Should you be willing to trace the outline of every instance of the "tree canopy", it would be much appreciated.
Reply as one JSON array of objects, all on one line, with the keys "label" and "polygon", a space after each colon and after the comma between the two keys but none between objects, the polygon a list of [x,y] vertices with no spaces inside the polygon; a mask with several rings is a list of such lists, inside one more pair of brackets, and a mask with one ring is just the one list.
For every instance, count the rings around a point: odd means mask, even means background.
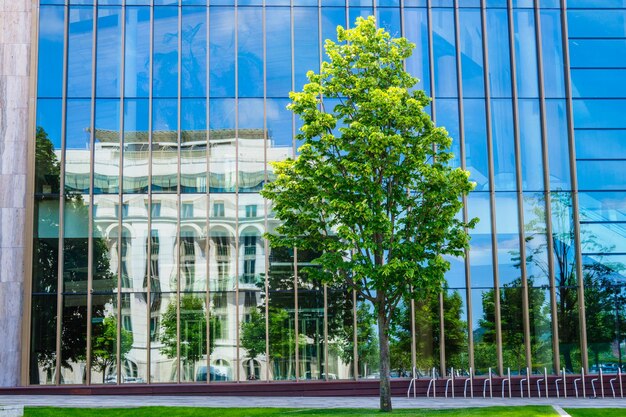
[{"label": "tree canopy", "polygon": [[390,411],[388,328],[396,309],[404,297],[418,297],[420,291],[441,288],[450,265],[445,256],[463,256],[469,238],[466,229],[474,226],[475,220],[465,223],[458,214],[462,207],[462,196],[473,189],[468,172],[452,166],[450,148],[452,141],[445,129],[434,125],[425,109],[431,101],[423,91],[414,88],[418,80],[404,70],[404,60],[410,56],[414,45],[403,38],[392,39],[386,31],[376,28],[374,17],[358,18],[354,29],[337,28],[337,43],[326,39],[325,48],[330,61],[322,63],[320,73],[307,72],[309,82],[301,92],[292,92],[289,108],[302,119],[303,125],[296,139],[302,142],[298,157],[274,163],[275,180],[265,186],[261,194],[273,202],[273,209],[282,223],[268,239],[274,247],[293,247],[316,251],[320,254],[313,262],[316,266],[309,271],[310,277],[332,285],[345,285],[373,304],[378,324],[381,366],[381,409]]}]

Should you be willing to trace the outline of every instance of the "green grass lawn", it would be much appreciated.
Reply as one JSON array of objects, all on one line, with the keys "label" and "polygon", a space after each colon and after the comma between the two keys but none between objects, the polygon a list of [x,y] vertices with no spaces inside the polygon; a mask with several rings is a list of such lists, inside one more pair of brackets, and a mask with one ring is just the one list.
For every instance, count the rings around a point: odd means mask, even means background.
[{"label": "green grass lawn", "polygon": [[[330,417],[341,416],[361,417],[374,416],[379,416],[383,414],[375,410],[353,409],[334,409],[330,410],[310,409],[254,408],[194,408],[172,407],[147,407],[128,409],[101,409],[49,408],[25,408],[25,417],[56,417],[60,416],[83,417],[202,417],[230,417],[291,416],[326,416]],[[442,416],[450,417],[455,416],[532,417],[555,416],[556,414],[552,408],[547,406],[469,408],[446,410],[435,410],[423,409],[395,410],[391,415],[396,416],[408,416],[419,417]],[[603,413],[603,417],[613,416],[613,414],[607,415]]]},{"label": "green grass lawn", "polygon": [[566,408],[565,411],[573,417],[593,417],[597,416],[608,417],[621,417],[626,416],[626,409],[614,408],[604,408],[600,409],[588,408]]}]

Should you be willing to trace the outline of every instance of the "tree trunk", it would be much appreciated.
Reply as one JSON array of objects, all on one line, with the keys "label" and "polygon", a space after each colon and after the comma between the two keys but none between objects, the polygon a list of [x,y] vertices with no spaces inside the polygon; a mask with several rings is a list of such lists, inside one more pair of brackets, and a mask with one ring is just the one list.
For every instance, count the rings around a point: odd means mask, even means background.
[{"label": "tree trunk", "polygon": [[390,377],[390,359],[388,333],[388,322],[385,316],[384,307],[383,305],[379,306],[378,317],[379,346],[380,352],[380,410],[386,412],[392,411]]}]

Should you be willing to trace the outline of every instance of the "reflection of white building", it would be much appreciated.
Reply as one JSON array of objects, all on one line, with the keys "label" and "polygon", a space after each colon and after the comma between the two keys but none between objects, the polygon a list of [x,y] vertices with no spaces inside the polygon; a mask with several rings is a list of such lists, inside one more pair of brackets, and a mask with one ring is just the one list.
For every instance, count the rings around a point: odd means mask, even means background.
[{"label": "reflection of white building", "polygon": [[[292,154],[291,148],[265,148],[264,130],[240,130],[237,141],[234,130],[211,131],[207,142],[207,131],[182,132],[181,147],[177,146],[175,132],[154,132],[151,157],[147,132],[127,132],[122,158],[120,157],[119,132],[96,131],[96,145],[93,152],[94,164],[94,237],[105,238],[110,254],[110,268],[113,273],[121,272],[121,322],[124,329],[133,333],[133,346],[122,365],[122,377],[126,380],[141,382],[148,380],[148,345],[150,350],[150,382],[174,382],[178,380],[176,360],[164,355],[161,337],[163,316],[169,305],[176,302],[177,291],[191,293],[203,300],[205,310],[208,293],[210,314],[219,320],[220,327],[210,330],[216,344],[209,361],[217,373],[229,380],[248,378],[251,369],[259,376],[264,374],[266,365],[264,355],[256,358],[251,368],[242,348],[237,359],[237,324],[247,319],[251,309],[263,304],[264,279],[266,258],[263,235],[265,231],[265,203],[258,193],[266,179],[265,160],[283,160]],[[90,150],[68,150],[66,154],[66,189],[87,194],[89,188]],[[195,365],[194,375],[182,374],[181,381],[194,381],[206,368],[206,359]],[[82,373],[75,369],[70,373],[64,371],[64,380],[79,383]],[[120,158],[123,163],[122,175],[123,199],[119,201]],[[151,197],[147,194],[149,172],[153,177]],[[146,293],[149,289],[154,294],[148,306]],[[175,195],[180,174],[181,196]],[[116,310],[111,302],[105,309],[112,312]],[[91,373],[95,384],[103,379]],[[115,379],[113,366],[107,378]]]}]

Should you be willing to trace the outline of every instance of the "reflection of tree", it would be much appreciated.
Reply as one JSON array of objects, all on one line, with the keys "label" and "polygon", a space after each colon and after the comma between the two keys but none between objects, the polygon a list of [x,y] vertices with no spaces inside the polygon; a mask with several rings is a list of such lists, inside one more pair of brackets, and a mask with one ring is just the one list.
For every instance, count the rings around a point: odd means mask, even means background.
[{"label": "reflection of tree", "polygon": [[[378,370],[379,364],[379,359],[378,338],[376,334],[376,319],[369,304],[364,302],[359,302],[356,308],[357,322],[356,326],[357,334],[357,352],[359,364],[359,375],[366,376],[370,373]],[[350,307],[345,313],[345,319],[341,326],[337,328],[332,332],[334,340],[329,338],[332,343],[332,352],[340,358],[346,364],[353,362],[354,348],[354,327],[351,315],[351,304]]]},{"label": "reflection of tree", "polygon": [[[102,382],[105,382],[108,369],[117,362],[117,330],[118,322],[115,316],[111,315],[103,319],[100,326],[93,326],[92,335],[92,368],[102,373]],[[121,328],[120,358],[124,358],[132,347],[133,341],[132,333],[125,329]]]},{"label": "reflection of tree", "polygon": [[[180,301],[180,356],[182,372],[181,380],[193,380],[195,364],[207,355],[207,313],[204,306],[204,299],[190,294],[181,294]],[[177,332],[177,303],[174,299],[167,307],[162,316],[161,325],[161,332],[159,338],[162,344],[161,352],[170,359],[177,359],[177,341],[179,336]],[[220,334],[221,323],[215,316],[211,316],[210,321],[212,334]],[[210,337],[209,342],[209,354],[214,350],[216,337]]]},{"label": "reflection of tree", "polygon": [[[522,304],[523,290],[520,277],[500,287],[500,302],[501,324],[503,351],[503,362],[518,372],[526,367]],[[494,289],[483,292],[482,296],[483,310],[483,316],[479,321],[480,330],[475,339],[475,365],[478,370],[496,366],[497,361],[494,350],[479,345],[483,344],[496,346]],[[529,288],[529,308],[530,322],[541,329],[549,325],[549,306],[546,302],[544,288],[532,288],[532,279],[528,280]],[[531,345],[533,349],[533,358],[540,358],[536,365],[542,365],[550,363],[550,339],[541,338],[541,335],[531,334]]]},{"label": "reflection of tree", "polygon": [[[80,232],[80,238],[65,238],[63,242],[63,288],[57,288],[59,263],[57,238],[35,238],[33,248],[33,275],[35,292],[54,293],[61,291],[68,293],[74,291],[86,293],[88,278],[87,274],[89,255],[88,237],[89,223],[89,204],[85,203],[82,195],[67,193],[63,196],[65,211],[66,225],[71,224],[72,229]],[[34,218],[38,229],[59,230],[59,217],[56,197],[51,199],[51,204],[42,204],[49,196],[60,193],[60,163],[54,152],[54,145],[43,128],[38,127],[36,132],[35,167],[36,194],[39,204],[35,204]],[[71,364],[86,360],[87,331],[87,304],[85,295],[64,295],[61,337],[61,367],[71,370]],[[47,301],[32,313],[33,338],[31,342],[31,383],[39,384],[39,366],[51,377],[56,365],[56,331],[57,313],[54,302]],[[110,289],[116,287],[116,276],[110,269],[109,249],[104,238],[93,237],[92,242],[92,260],[93,270],[98,273],[98,281],[102,288]],[[104,306],[94,306],[92,312],[94,318],[105,316]]]}]

